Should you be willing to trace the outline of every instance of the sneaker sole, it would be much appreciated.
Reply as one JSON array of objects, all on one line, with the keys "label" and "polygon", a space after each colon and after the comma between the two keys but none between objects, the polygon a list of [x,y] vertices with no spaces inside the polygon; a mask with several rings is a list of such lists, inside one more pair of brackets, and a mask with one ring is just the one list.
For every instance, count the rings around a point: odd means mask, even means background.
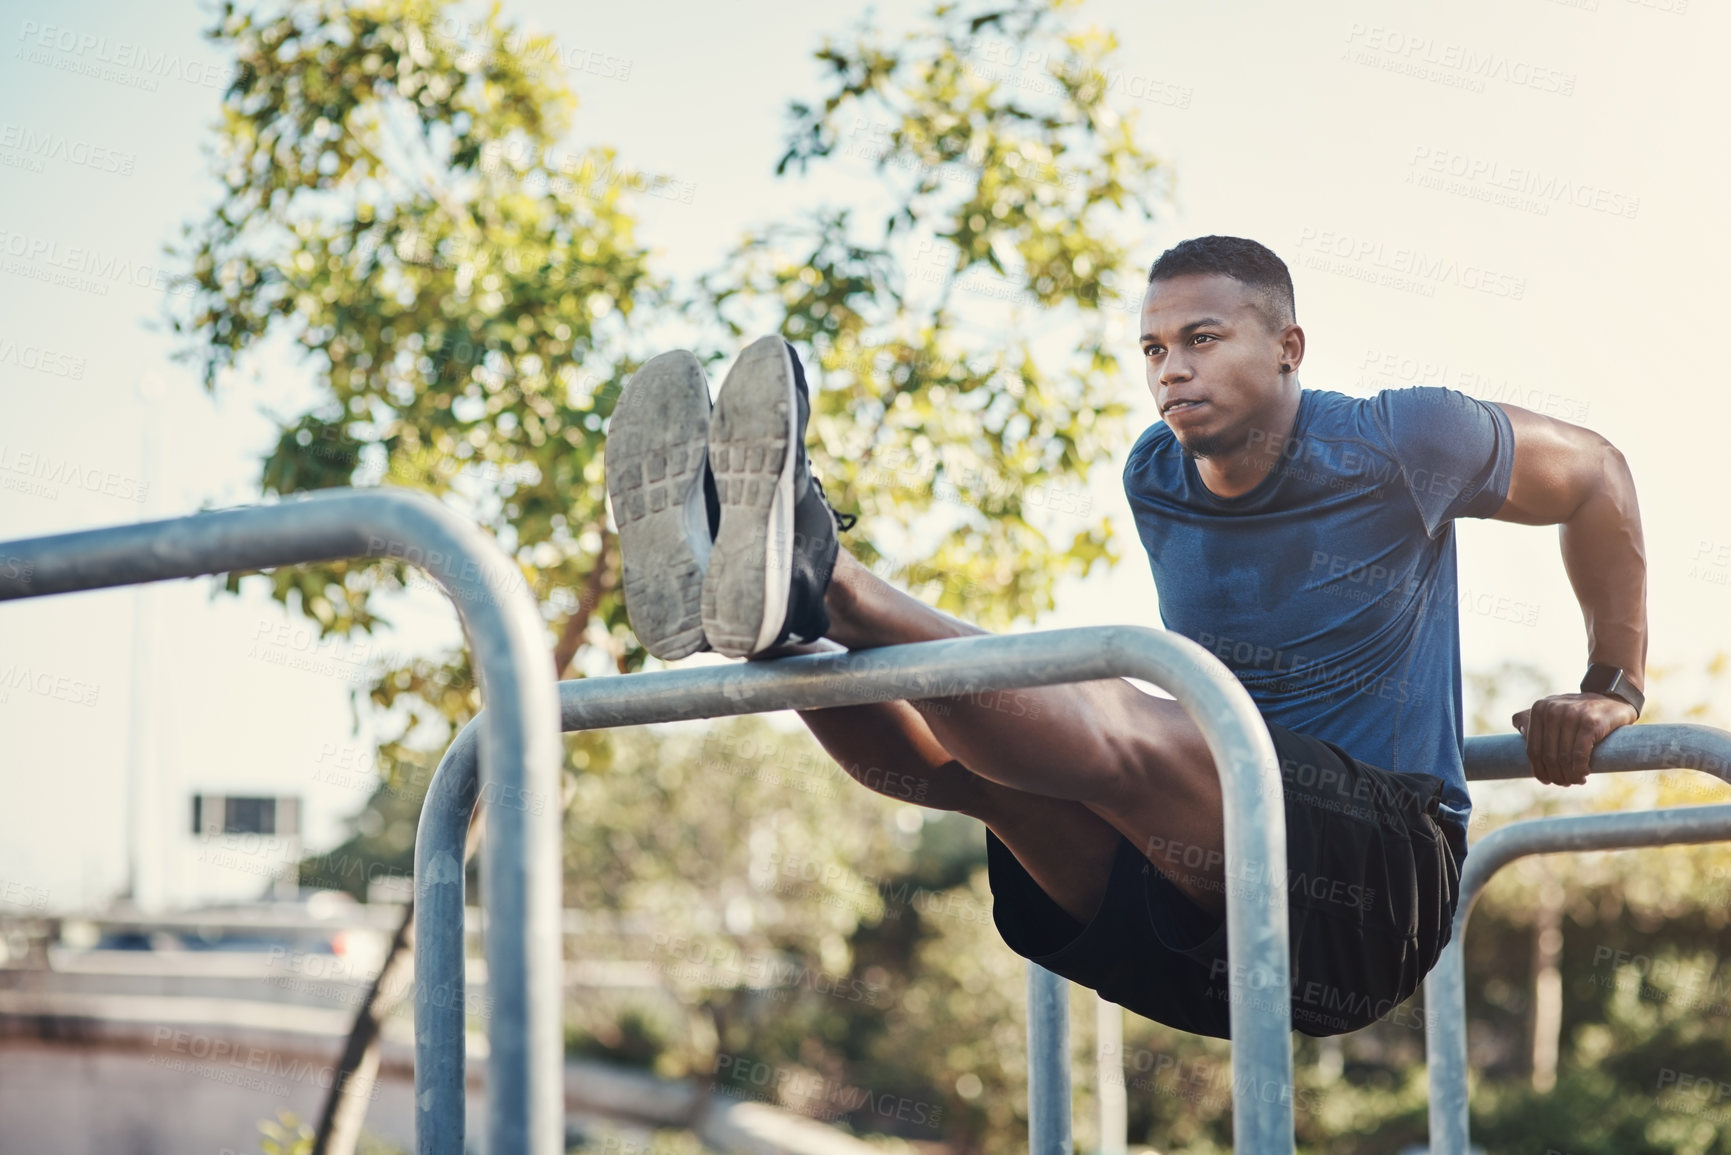
[{"label": "sneaker sole", "polygon": [[629,379],[610,422],[604,456],[606,483],[618,529],[627,617],[640,642],[658,659],[677,660],[705,647],[702,623],[702,590],[710,549],[708,520],[703,488],[711,404],[702,367],[691,354],[681,351],[655,356]]},{"label": "sneaker sole", "polygon": [[710,425],[709,452],[720,501],[720,517],[712,562],[702,589],[703,630],[717,653],[744,658],[770,647],[785,621],[791,581],[797,405],[791,359],[780,337],[765,337],[748,346],[725,378]]}]

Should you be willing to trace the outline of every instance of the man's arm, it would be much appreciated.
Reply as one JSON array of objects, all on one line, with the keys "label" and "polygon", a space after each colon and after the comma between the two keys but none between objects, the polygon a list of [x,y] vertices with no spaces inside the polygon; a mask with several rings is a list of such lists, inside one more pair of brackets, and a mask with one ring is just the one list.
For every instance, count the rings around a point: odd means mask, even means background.
[{"label": "man's arm", "polygon": [[[1493,519],[1532,525],[1557,524],[1565,569],[1582,608],[1588,639],[1588,660],[1622,668],[1631,684],[1643,691],[1647,641],[1645,552],[1633,479],[1623,455],[1598,433],[1512,405],[1498,403],[1510,420],[1516,443],[1508,497]],[[1596,693],[1568,693],[1545,698],[1514,716],[1514,725],[1524,735],[1536,778],[1548,783],[1566,785],[1585,783],[1590,752],[1608,733],[1635,720],[1635,709],[1621,700]]]}]

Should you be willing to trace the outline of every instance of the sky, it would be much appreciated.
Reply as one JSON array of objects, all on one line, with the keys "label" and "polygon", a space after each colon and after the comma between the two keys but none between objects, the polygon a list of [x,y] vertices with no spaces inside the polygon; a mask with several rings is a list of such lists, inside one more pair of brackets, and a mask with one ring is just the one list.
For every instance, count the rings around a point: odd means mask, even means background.
[{"label": "sky", "polygon": [[[1695,0],[1477,0],[1447,5],[1350,0],[1172,5],[1090,0],[1071,19],[1112,29],[1121,44],[1112,98],[1171,182],[1138,264],[1182,238],[1217,232],[1259,238],[1289,262],[1308,345],[1301,385],[1353,394],[1435,384],[1541,411],[1599,431],[1626,455],[1638,486],[1649,571],[1649,700],[1681,711],[1731,623],[1731,515],[1723,498],[1723,431],[1731,426],[1720,341],[1731,233],[1721,226],[1731,95],[1731,9]],[[310,369],[274,347],[214,394],[206,393],[163,325],[165,247],[214,197],[205,158],[229,64],[201,35],[211,9],[191,3],[5,0],[0,22],[0,542],[249,502],[275,425],[313,398]],[[348,695],[381,656],[434,654],[457,638],[453,614],[425,592],[390,607],[399,629],[369,646],[322,645],[262,595],[220,596],[209,579],[0,605],[0,730],[8,804],[0,813],[0,903],[66,910],[102,903],[125,880],[129,829],[146,829],[139,894],[155,906],[256,889],[264,866],[292,859],[296,846],[257,847],[252,869],[201,864],[186,831],[191,791],[301,794],[308,848],[333,845],[370,789],[367,725],[355,721]],[[590,4],[505,0],[504,16],[556,36],[580,104],[570,144],[612,144],[626,165],[678,178],[690,199],[644,197],[642,235],[667,273],[688,278],[718,262],[744,229],[809,207],[827,188],[774,177],[788,101],[820,92],[811,51],[866,10],[786,2]],[[1586,665],[1586,638],[1552,530],[1476,521],[1459,525],[1462,664],[1469,673],[1517,660],[1540,668],[1556,693],[1574,689]],[[1045,626],[1158,622],[1158,603],[1118,485],[1123,455],[1092,476],[1092,506],[1113,517],[1126,561],[1109,574],[1065,584]],[[1136,431],[1155,420],[1127,317],[1119,337],[1127,369],[1111,398],[1132,405]],[[905,27],[923,7],[898,0],[875,9],[885,27]],[[987,50],[991,68],[1038,68]]]}]

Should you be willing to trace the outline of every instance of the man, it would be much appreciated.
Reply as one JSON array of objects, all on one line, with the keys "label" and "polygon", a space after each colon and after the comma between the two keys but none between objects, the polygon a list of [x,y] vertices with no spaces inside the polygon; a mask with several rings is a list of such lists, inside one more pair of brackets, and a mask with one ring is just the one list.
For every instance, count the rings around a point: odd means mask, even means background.
[{"label": "man", "polygon": [[[1583,783],[1592,746],[1639,715],[1646,645],[1644,557],[1633,482],[1621,454],[1595,432],[1442,388],[1391,390],[1366,399],[1300,387],[1295,376],[1306,351],[1287,266],[1263,245],[1237,237],[1204,237],[1177,244],[1152,265],[1140,321],[1148,385],[1164,417],[1134,444],[1123,479],[1156,580],[1163,623],[1220,656],[1257,702],[1281,760],[1287,832],[1294,1027],[1317,1036],[1362,1028],[1411,995],[1448,940],[1471,805],[1464,778],[1453,518],[1469,516],[1560,527],[1562,557],[1587,621],[1589,671],[1581,692],[1549,696],[1514,717],[1540,781]],[[1015,951],[1153,1020],[1208,1036],[1228,1036],[1222,792],[1201,732],[1178,705],[1114,680],[1019,691],[1012,710],[996,699],[884,704],[803,712],[804,721],[837,761],[862,782],[918,781],[918,804],[970,815],[985,823],[996,927]],[[837,645],[854,649],[982,633],[895,590],[838,547],[836,518],[808,469],[802,443],[809,405],[804,372],[791,346],[772,336],[749,346],[727,376],[713,411],[701,369],[688,353],[663,354],[631,379],[612,422],[606,464],[624,563],[630,621],[651,652],[672,660],[705,647],[743,658]]]}]

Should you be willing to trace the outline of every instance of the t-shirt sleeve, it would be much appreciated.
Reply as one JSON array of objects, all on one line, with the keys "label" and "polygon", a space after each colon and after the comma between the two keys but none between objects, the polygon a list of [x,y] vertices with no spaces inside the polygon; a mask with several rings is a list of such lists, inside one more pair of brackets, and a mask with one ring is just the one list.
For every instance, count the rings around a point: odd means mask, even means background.
[{"label": "t-shirt sleeve", "polygon": [[1374,399],[1374,409],[1399,470],[1391,484],[1402,486],[1410,494],[1429,536],[1435,538],[1447,522],[1458,517],[1490,517],[1498,511],[1507,497],[1514,457],[1514,435],[1507,415],[1500,407],[1442,386],[1385,390]]}]

